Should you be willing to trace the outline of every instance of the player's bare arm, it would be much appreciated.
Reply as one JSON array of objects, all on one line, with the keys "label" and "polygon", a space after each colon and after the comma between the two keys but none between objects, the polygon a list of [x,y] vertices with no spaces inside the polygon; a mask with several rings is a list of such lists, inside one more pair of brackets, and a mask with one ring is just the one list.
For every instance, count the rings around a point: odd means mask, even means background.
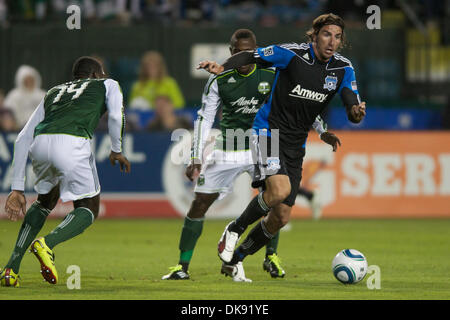
[{"label": "player's bare arm", "polygon": [[258,61],[254,56],[253,51],[242,51],[235,54],[226,60],[226,62],[222,65],[218,64],[217,62],[208,60],[200,62],[197,69],[204,69],[209,72],[217,75],[221,73],[225,70],[235,69],[239,67],[255,63]]},{"label": "player's bare arm", "polygon": [[326,131],[327,132],[324,132],[320,135],[320,139],[331,146],[332,146],[333,150],[333,152],[336,152],[339,145],[340,146],[341,146],[341,142],[340,140],[334,133]]},{"label": "player's bare arm", "polygon": [[7,215],[8,218],[13,221],[16,221],[21,211],[24,216],[26,212],[26,199],[23,191],[17,190],[13,190],[8,196],[5,206],[5,211]]},{"label": "player's bare arm", "polygon": [[120,167],[120,171],[123,172],[125,168],[125,172],[128,173],[131,171],[131,165],[127,158],[121,153],[117,153],[113,151],[112,150],[109,156],[109,159],[112,165],[115,166],[117,160],[117,162],[119,162]]},{"label": "player's bare arm", "polygon": [[206,60],[199,63],[197,69],[204,69],[210,73],[218,75],[219,74],[224,71],[224,67],[217,63],[218,62]]}]

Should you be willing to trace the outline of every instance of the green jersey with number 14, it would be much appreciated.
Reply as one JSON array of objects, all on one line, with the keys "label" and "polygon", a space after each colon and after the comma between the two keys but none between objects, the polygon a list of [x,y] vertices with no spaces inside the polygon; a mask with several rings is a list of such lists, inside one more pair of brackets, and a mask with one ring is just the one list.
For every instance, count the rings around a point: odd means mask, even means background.
[{"label": "green jersey with number 14", "polygon": [[125,122],[123,110],[123,97],[118,82],[111,79],[80,79],[54,87],[49,90],[17,137],[14,152],[12,190],[24,190],[26,164],[29,151],[35,136],[45,134],[63,134],[75,136],[85,139],[91,139],[102,114],[108,111],[108,132],[111,139],[111,151],[118,153],[122,152],[122,139]]},{"label": "green jersey with number 14", "polygon": [[[36,136],[42,134],[67,134],[91,139],[98,124],[100,117],[106,112],[107,108],[106,104],[107,96],[108,79],[80,79],[59,85],[49,90],[44,99],[44,105],[45,115],[44,119],[36,126],[34,134]],[[120,86],[110,86],[109,90],[120,90]],[[123,126],[126,122],[122,120],[122,135],[123,133]]]}]

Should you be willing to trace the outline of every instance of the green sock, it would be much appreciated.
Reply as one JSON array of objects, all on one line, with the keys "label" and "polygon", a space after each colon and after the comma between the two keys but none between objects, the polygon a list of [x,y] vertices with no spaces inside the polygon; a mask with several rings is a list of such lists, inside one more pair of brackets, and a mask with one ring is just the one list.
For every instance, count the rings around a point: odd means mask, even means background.
[{"label": "green sock", "polygon": [[266,257],[275,253],[277,253],[277,249],[278,245],[280,232],[278,231],[274,237],[267,243],[266,248]]},{"label": "green sock", "polygon": [[45,242],[50,249],[53,249],[57,245],[62,242],[66,241],[80,234],[93,223],[94,217],[92,213],[89,209],[80,207],[81,208],[77,208],[68,214],[65,218],[51,233],[44,237]]},{"label": "green sock", "polygon": [[42,207],[38,201],[35,201],[27,211],[23,222],[19,232],[13,252],[5,268],[12,268],[16,275],[19,271],[21,261],[27,249],[35,238],[41,229],[50,211],[46,208]]},{"label": "green sock", "polygon": [[204,220],[203,218],[199,219],[193,219],[186,217],[184,221],[184,225],[182,231],[179,244],[180,256],[179,262],[183,267],[183,269],[186,273],[193,254],[193,251],[195,247],[196,243],[202,232]]}]

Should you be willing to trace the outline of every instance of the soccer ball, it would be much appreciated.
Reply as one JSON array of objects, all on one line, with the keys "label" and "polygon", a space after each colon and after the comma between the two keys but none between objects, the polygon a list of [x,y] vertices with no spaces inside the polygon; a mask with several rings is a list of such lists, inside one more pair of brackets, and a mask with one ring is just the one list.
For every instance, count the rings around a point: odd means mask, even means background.
[{"label": "soccer ball", "polygon": [[337,280],[345,284],[352,284],[357,283],[364,279],[367,272],[368,265],[365,256],[360,252],[354,249],[346,249],[339,252],[334,258],[332,262],[332,270],[334,275]]}]

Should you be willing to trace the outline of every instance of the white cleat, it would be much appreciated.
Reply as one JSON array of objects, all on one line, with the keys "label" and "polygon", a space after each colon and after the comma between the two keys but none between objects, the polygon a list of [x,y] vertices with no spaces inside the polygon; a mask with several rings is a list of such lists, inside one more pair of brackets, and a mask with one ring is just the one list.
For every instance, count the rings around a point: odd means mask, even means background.
[{"label": "white cleat", "polygon": [[314,220],[318,220],[321,218],[322,214],[322,208],[318,198],[317,192],[314,192],[313,195],[312,200],[311,198],[310,205],[311,209],[313,218]]},{"label": "white cleat", "polygon": [[225,262],[230,262],[233,256],[234,251],[237,244],[240,238],[240,236],[235,232],[228,231],[228,228],[232,222],[230,222],[226,227],[218,243],[218,254],[221,260]]},{"label": "white cleat", "polygon": [[221,273],[226,275],[232,277],[233,281],[238,282],[247,282],[251,284],[252,280],[245,277],[245,274],[242,262],[241,261],[234,265],[228,265],[224,263],[222,264]]}]

